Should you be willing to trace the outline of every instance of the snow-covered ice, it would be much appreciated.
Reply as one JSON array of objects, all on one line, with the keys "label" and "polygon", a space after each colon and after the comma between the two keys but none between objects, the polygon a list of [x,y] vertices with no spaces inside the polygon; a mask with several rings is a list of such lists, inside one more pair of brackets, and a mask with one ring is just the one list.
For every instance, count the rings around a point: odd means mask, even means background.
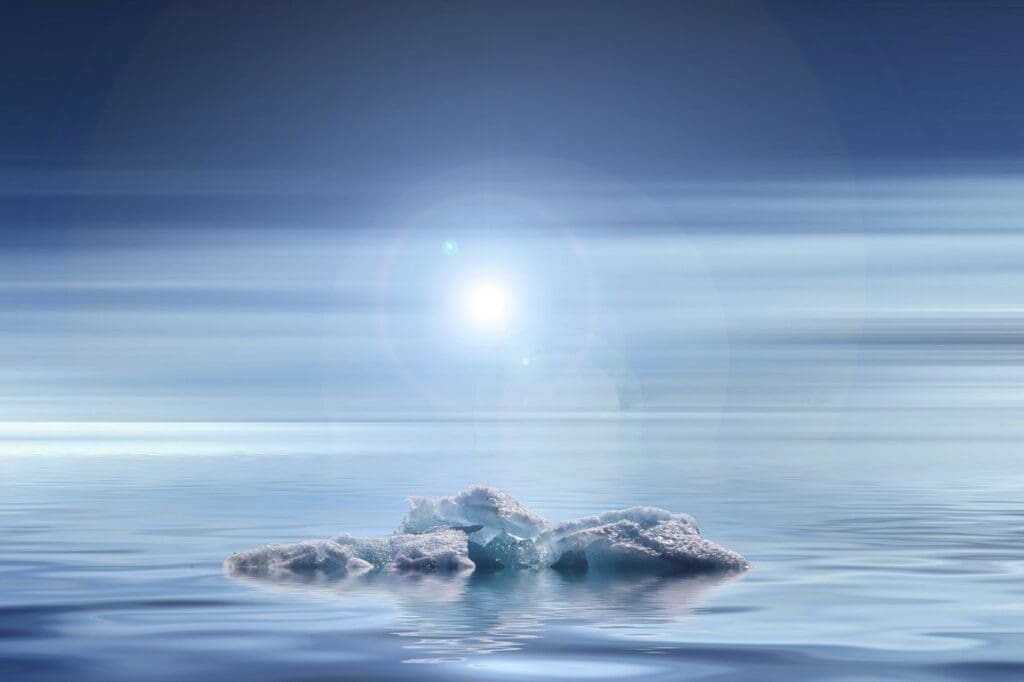
[{"label": "snow-covered ice", "polygon": [[434,499],[410,497],[410,509],[395,533],[378,539],[344,535],[326,540],[311,540],[293,544],[269,545],[231,555],[224,562],[229,574],[291,577],[312,576],[345,576],[376,571],[399,572],[461,572],[473,570],[548,569],[574,573],[597,571],[610,573],[699,574],[745,570],[749,565],[743,557],[702,537],[692,517],[652,507],[633,507],[552,525],[503,491],[485,486],[474,486],[456,495]]},{"label": "snow-covered ice", "polygon": [[523,538],[533,537],[547,528],[550,524],[503,491],[490,487],[478,485],[469,488],[454,496],[432,499],[420,497],[409,497],[410,509],[399,526],[399,532],[421,533],[440,527],[482,525],[481,529],[472,534],[477,541],[487,542],[501,531]]}]

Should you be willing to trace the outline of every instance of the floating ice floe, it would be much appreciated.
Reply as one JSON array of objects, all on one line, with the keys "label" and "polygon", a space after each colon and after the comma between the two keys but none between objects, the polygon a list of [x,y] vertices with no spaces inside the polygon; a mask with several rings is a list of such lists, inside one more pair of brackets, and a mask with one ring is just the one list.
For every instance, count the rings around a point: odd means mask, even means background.
[{"label": "floating ice floe", "polygon": [[410,509],[394,534],[379,538],[365,538],[348,535],[284,545],[268,545],[231,555],[224,563],[226,571],[235,575],[296,577],[309,576],[339,577],[376,571],[399,572],[454,572],[514,569],[551,569],[572,574],[596,571],[611,573],[700,574],[745,570],[749,565],[743,557],[702,537],[692,517],[652,507],[634,507],[553,525],[504,492],[487,486],[474,486],[454,496],[435,499],[410,498]]}]

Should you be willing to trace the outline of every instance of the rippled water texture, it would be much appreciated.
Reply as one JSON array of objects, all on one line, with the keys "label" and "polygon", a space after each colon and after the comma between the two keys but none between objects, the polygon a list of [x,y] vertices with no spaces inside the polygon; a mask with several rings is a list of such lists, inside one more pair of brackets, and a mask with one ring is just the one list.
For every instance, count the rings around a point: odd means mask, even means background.
[{"label": "rippled water texture", "polygon": [[[708,419],[697,416],[655,420],[510,423],[371,423],[349,425],[4,425],[0,478],[0,674],[3,679],[147,680],[152,679],[715,679],[1024,679],[1024,477],[1013,419],[988,414],[990,438],[971,437],[982,416],[935,414],[863,414],[818,428],[804,415],[761,415]],[[753,570],[734,578],[568,578],[551,571],[452,576],[379,575],[331,582],[233,579],[221,571],[226,554],[267,542],[287,542],[348,532],[373,535],[391,532],[410,494],[446,495],[477,481],[499,486],[550,519],[568,518],[641,503],[693,514],[704,534],[748,557]],[[950,424],[972,425],[958,435]]]}]

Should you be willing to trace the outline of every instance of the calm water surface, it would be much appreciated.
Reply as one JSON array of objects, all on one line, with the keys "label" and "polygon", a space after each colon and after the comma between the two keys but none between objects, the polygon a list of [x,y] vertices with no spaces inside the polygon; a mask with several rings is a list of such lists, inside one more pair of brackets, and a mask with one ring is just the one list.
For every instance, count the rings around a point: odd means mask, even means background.
[{"label": "calm water surface", "polygon": [[[805,415],[760,415],[747,418],[668,417],[645,420],[557,420],[538,422],[391,422],[353,424],[5,425],[0,430],[0,678],[16,680],[287,679],[801,679],[1024,680],[1024,469],[1014,415],[988,416],[989,425],[953,413],[810,421]],[[453,577],[386,577],[308,584],[239,581],[223,575],[220,563],[228,553],[260,544],[331,536],[341,531],[378,535],[395,529],[410,494],[449,495],[474,482],[497,485],[553,520],[639,503],[692,513],[707,537],[744,554],[755,568],[732,579],[565,579],[552,572]]]}]

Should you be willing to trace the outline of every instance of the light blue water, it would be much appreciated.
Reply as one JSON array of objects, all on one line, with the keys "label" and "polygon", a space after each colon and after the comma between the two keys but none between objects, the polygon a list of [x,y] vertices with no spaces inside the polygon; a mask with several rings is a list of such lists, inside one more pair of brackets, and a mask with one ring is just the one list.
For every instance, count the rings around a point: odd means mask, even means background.
[{"label": "light blue water", "polygon": [[[922,413],[832,418],[802,414],[748,415],[721,419],[692,414],[643,420],[550,420],[534,422],[387,422],[352,424],[88,425],[4,425],[0,477],[0,674],[3,679],[147,680],[154,679],[756,679],[1021,679],[1024,675],[1024,475],[1015,414]],[[748,557],[754,569],[728,580],[563,578],[552,572],[459,577],[383,577],[313,585],[242,581],[224,576],[220,563],[228,553],[263,543],[327,537],[342,531],[372,535],[393,531],[405,509],[405,495],[449,495],[476,481],[500,487],[554,521],[640,503],[694,514],[705,536]]]}]

